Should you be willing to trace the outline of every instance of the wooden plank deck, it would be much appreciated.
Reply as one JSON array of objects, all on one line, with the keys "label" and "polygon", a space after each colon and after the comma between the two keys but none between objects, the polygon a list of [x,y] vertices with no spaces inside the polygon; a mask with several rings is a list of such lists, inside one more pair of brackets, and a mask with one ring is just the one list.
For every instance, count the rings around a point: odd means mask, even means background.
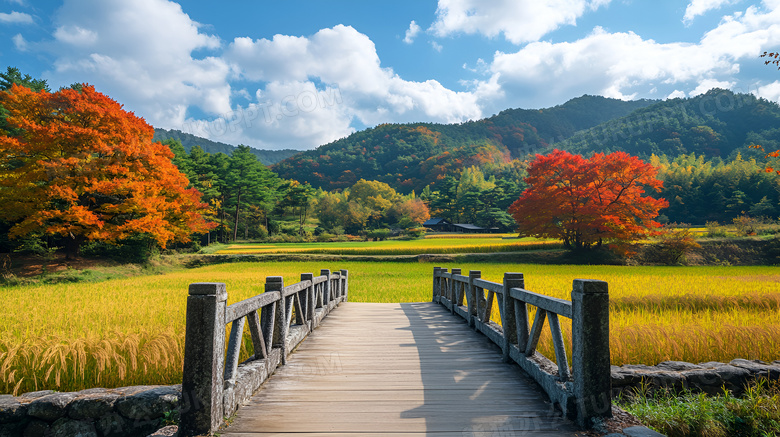
[{"label": "wooden plank deck", "polygon": [[305,437],[346,435],[353,436],[437,436],[530,437],[575,436],[576,427],[553,412],[540,388],[515,365],[502,363],[500,349],[469,329],[463,320],[453,316],[441,306],[432,303],[384,304],[346,302],[331,313],[289,359],[288,365],[280,368],[251,400],[250,404],[241,408],[229,427],[219,433],[222,437],[267,437],[274,436]]}]

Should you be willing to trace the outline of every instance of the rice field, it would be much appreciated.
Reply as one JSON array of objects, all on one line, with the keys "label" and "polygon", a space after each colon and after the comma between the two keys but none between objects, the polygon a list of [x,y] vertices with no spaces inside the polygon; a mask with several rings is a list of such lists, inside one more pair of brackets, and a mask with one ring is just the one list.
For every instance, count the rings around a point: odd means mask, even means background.
[{"label": "rice field", "polygon": [[386,256],[399,255],[475,253],[513,252],[520,251],[563,248],[561,242],[556,240],[542,240],[530,237],[522,238],[504,238],[500,235],[487,235],[477,234],[466,236],[454,236],[450,234],[445,234],[417,240],[395,240],[354,242],[292,243],[281,243],[233,244],[214,253],[227,255],[244,254],[288,254],[292,253],[307,254],[362,255],[382,255]]},{"label": "rice field", "polygon": [[[111,387],[141,384],[169,384],[180,383],[188,283],[196,282],[226,282],[230,304],[262,292],[265,276],[283,276],[286,283],[298,282],[301,272],[318,272],[322,268],[350,270],[350,300],[358,302],[407,302],[430,301],[433,264],[352,262],[335,263],[291,262],[216,264],[162,275],[110,280],[105,282],[7,287],[0,289],[5,309],[0,316],[0,393],[20,393],[43,389],[69,391],[92,387]],[[780,273],[776,267],[643,267],[492,264],[446,265],[441,267],[481,270],[483,278],[500,282],[504,271],[524,272],[527,289],[568,300],[573,278],[603,279],[609,283],[611,302],[611,351],[613,364],[635,363],[654,364],[663,360],[706,361],[728,361],[737,357],[770,361],[780,359]],[[547,329],[539,350],[548,356],[553,356]],[[570,338],[570,324],[563,318],[565,336]]]}]

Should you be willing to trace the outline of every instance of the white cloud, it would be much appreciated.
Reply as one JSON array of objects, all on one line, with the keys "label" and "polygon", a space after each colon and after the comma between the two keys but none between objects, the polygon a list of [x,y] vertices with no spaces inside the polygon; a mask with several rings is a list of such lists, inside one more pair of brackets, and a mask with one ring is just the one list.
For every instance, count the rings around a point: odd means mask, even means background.
[{"label": "white cloud", "polygon": [[76,26],[62,26],[57,28],[54,34],[55,39],[63,43],[75,46],[91,45],[97,41],[97,34],[93,31]]},{"label": "white cloud", "polygon": [[722,81],[714,79],[705,79],[695,88],[689,92],[689,97],[694,97],[705,93],[713,88],[730,89],[736,84],[730,81]]},{"label": "white cloud", "polygon": [[242,143],[262,148],[275,149],[279,148],[308,149],[348,135],[355,131],[350,125],[352,118],[348,107],[344,102],[339,89],[334,87],[319,90],[311,81],[290,81],[286,82],[271,82],[262,90],[256,92],[256,102],[237,107],[232,111],[209,120],[188,119],[180,129],[186,132],[214,140],[236,144]]},{"label": "white cloud", "polygon": [[720,8],[723,6],[734,3],[735,0],[692,0],[686,9],[683,19],[683,23],[690,24],[696,16],[702,15],[711,10],[715,10]]},{"label": "white cloud", "polygon": [[440,52],[443,50],[443,46],[435,41],[431,41],[431,44],[432,48],[438,52]]},{"label": "white cloud", "polygon": [[566,25],[575,25],[577,19],[585,13],[586,9],[593,10],[608,4],[611,0],[551,0],[547,1],[527,0],[497,0],[488,2],[477,0],[439,0],[436,20],[431,27],[435,34],[441,37],[459,33],[474,34],[481,34],[491,38],[501,34],[508,40],[516,44],[538,40],[548,33]]},{"label": "white cloud", "polygon": [[33,23],[33,19],[31,15],[14,11],[8,13],[0,13],[0,23],[13,24],[29,24]]},{"label": "white cloud", "polygon": [[695,89],[697,93],[707,86],[732,87],[740,68],[740,61],[756,62],[756,57],[762,48],[780,45],[780,9],[762,9],[751,5],[745,12],[725,17],[716,28],[706,33],[698,43],[660,43],[629,32],[610,33],[598,27],[589,35],[579,40],[559,43],[534,42],[513,53],[497,52],[491,64],[492,80],[508,95],[505,101],[495,102],[497,110],[504,106],[548,106],[585,93],[598,94],[626,100],[639,95],[647,95],[653,87],[663,94],[682,89]]},{"label": "white cloud", "polygon": [[666,99],[685,98],[687,94],[683,91],[679,90],[675,90],[668,95],[667,95]]},{"label": "white cloud", "polygon": [[780,103],[780,81],[774,81],[772,83],[758,87],[758,88],[754,94],[762,98],[775,102]]},{"label": "white cloud", "polygon": [[[386,122],[436,121],[457,122],[480,117],[482,113],[476,93],[451,91],[434,80],[418,82],[404,80],[388,68],[382,67],[373,42],[365,35],[348,26],[341,25],[321,30],[308,37],[276,35],[271,39],[236,38],[225,47],[217,37],[203,32],[201,26],[184,13],[179,5],[168,0],[66,0],[54,17],[54,30],[49,41],[27,42],[21,34],[13,39],[19,50],[46,51],[54,57],[53,70],[43,74],[53,88],[75,82],[89,82],[157,127],[197,131],[204,136],[223,141],[272,148],[311,148],[347,135],[354,130],[353,122],[371,125]],[[251,119],[252,123],[236,123],[237,114],[246,121],[259,111],[271,111],[274,115]],[[324,96],[327,104],[306,107],[307,96]],[[281,109],[292,98],[299,109],[294,115]],[[237,79],[243,82],[238,90],[233,90],[231,83]],[[219,122],[226,127],[220,131]]]},{"label": "white cloud", "polygon": [[27,51],[28,47],[28,45],[26,41],[22,35],[20,34],[16,34],[12,39],[13,42],[16,49],[22,52]]},{"label": "white cloud", "polygon": [[198,24],[183,12],[180,5],[167,0],[140,0],[129,2],[118,0],[66,0],[54,17],[55,29],[52,40],[33,44],[36,49],[48,51],[56,57],[53,70],[43,75],[52,84],[66,85],[75,82],[88,82],[140,115],[155,126],[171,128],[180,126],[184,121],[189,107],[198,107],[203,112],[215,114],[230,111],[230,85],[226,82],[230,72],[228,64],[215,56],[195,58],[192,53],[197,50],[214,50],[222,47],[219,38],[201,32]]},{"label": "white cloud", "polygon": [[406,30],[405,35],[403,41],[408,44],[412,44],[415,37],[421,32],[421,28],[413,19],[410,23],[409,29]]},{"label": "white cloud", "polygon": [[475,94],[466,92],[455,92],[446,88],[436,81],[415,82],[402,79],[390,69],[381,67],[374,43],[365,35],[348,26],[338,25],[332,28],[323,29],[309,37],[297,37],[276,35],[271,39],[252,40],[248,38],[237,38],[229,46],[225,56],[245,80],[270,82],[266,89],[290,82],[305,84],[315,80],[332,87],[338,87],[343,98],[344,111],[341,115],[348,118],[355,117],[363,124],[370,125],[385,122],[397,122],[427,120],[445,122],[461,121],[482,116]]}]

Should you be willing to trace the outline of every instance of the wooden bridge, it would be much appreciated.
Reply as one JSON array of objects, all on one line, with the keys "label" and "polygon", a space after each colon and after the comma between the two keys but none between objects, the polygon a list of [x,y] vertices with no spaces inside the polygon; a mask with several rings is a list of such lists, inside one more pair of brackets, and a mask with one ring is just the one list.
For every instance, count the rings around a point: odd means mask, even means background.
[{"label": "wooden bridge", "polygon": [[[463,277],[459,270],[433,269],[432,303],[382,304],[348,302],[348,272],[321,271],[320,277],[305,273],[298,284],[284,286],[280,277],[267,277],[265,293],[227,307],[225,284],[191,284],[188,301],[182,415],[179,435],[192,436],[215,432],[227,417],[228,426],[218,432],[224,437],[374,435],[379,436],[574,436],[578,428],[587,427],[592,418],[611,415],[608,336],[608,300],[606,282],[574,280],[571,302],[539,295],[524,289],[522,274],[506,273],[502,284],[482,280],[478,271]],[[551,331],[556,352],[555,363],[535,351],[546,318]],[[239,366],[238,353],[245,322],[249,327],[256,355]],[[557,317],[572,318],[572,365],[570,370]],[[494,298],[498,304],[501,326],[490,321]],[[529,328],[528,305],[536,307],[535,321]],[[225,326],[232,325],[225,355]]]}]

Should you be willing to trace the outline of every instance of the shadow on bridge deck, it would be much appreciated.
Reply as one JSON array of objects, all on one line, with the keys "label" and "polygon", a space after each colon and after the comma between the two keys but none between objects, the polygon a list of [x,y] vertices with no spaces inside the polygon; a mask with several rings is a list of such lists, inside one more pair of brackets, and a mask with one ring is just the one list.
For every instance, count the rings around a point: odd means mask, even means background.
[{"label": "shadow on bridge deck", "polygon": [[480,335],[470,330],[462,319],[453,316],[441,306],[432,303],[374,304],[347,302],[333,312],[290,358],[288,364],[278,370],[253,398],[250,404],[240,409],[233,423],[220,434],[224,437],[297,436],[427,436],[532,437],[575,436],[576,427],[552,410],[540,388],[515,365],[502,363],[500,350]]}]

